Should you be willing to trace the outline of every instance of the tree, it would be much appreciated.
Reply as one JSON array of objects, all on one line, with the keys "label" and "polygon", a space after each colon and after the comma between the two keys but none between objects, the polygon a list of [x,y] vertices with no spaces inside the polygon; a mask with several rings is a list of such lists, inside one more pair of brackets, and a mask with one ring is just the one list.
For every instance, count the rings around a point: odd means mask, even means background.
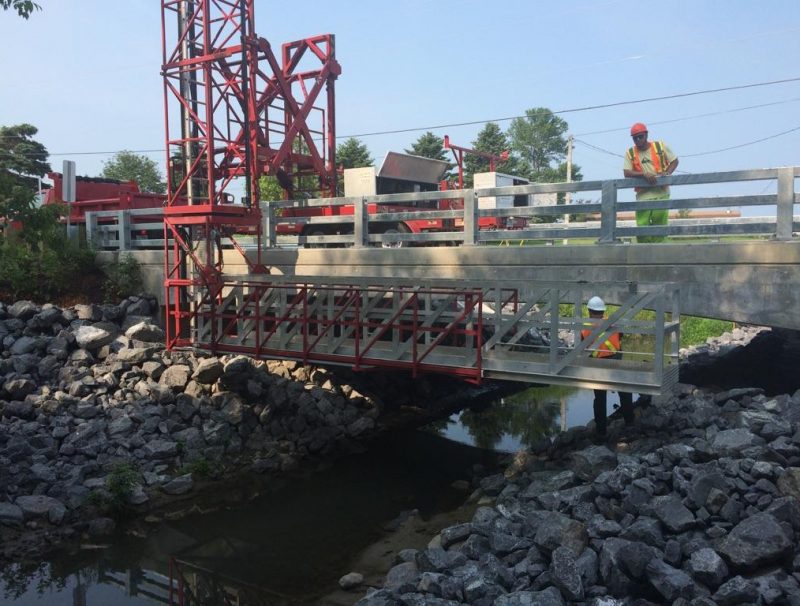
[{"label": "tree", "polygon": [[519,154],[521,158],[529,167],[528,178],[535,182],[546,182],[553,174],[553,163],[561,162],[565,158],[567,142],[565,136],[569,126],[566,121],[554,115],[550,109],[540,107],[527,110],[525,118],[514,118],[509,128],[509,135],[512,149]]},{"label": "tree", "polygon": [[436,136],[432,132],[428,131],[420,136],[410,149],[405,149],[405,153],[433,159],[447,161],[447,157],[443,145],[443,138]]},{"label": "tree", "polygon": [[338,146],[336,152],[337,164],[346,168],[356,168],[370,166],[374,165],[374,161],[369,152],[367,146],[354,137],[350,137]]},{"label": "tree", "polygon": [[26,19],[36,10],[41,10],[41,7],[36,3],[31,0],[0,0],[0,5],[5,11],[12,7],[18,14],[18,15]]},{"label": "tree", "polygon": [[264,175],[259,180],[259,192],[261,201],[273,201],[285,199],[285,191],[278,181],[277,177],[270,175]]},{"label": "tree", "polygon": [[166,185],[156,162],[149,158],[124,150],[119,152],[110,160],[104,163],[104,168],[101,177],[123,181],[136,181],[141,191],[153,193],[165,193]]},{"label": "tree", "polygon": [[[472,149],[497,155],[510,149],[508,137],[495,122],[488,122],[478,134],[477,138],[472,143]],[[464,159],[465,185],[471,188],[473,184],[473,177],[475,173],[488,171],[490,165],[489,160],[470,154],[465,154]],[[518,157],[511,155],[508,160],[502,163],[496,163],[495,169],[499,172],[514,175],[524,176],[526,172],[525,167]]]},{"label": "tree", "polygon": [[38,129],[30,124],[21,124],[0,128],[0,173],[10,177],[12,184],[26,187],[35,192],[35,177],[42,177],[51,170],[50,166],[47,160],[49,155],[44,145],[31,138],[38,133]]}]

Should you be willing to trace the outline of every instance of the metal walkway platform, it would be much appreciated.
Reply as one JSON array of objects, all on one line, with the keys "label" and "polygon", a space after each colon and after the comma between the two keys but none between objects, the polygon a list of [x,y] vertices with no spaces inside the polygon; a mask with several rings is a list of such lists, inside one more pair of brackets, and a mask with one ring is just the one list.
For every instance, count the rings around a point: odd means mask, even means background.
[{"label": "metal walkway platform", "polygon": [[[654,395],[670,388],[678,379],[679,315],[677,289],[672,285],[508,282],[476,285],[450,280],[432,280],[423,285],[384,279],[352,279],[335,284],[318,281],[284,280],[274,276],[225,276],[215,296],[200,288],[186,315],[192,322],[191,338],[175,345],[191,345],[218,353],[239,353],[259,358],[288,358],[316,364],[346,365],[355,369],[384,368],[408,369],[413,373],[445,373],[476,382],[489,378],[616,389]],[[601,333],[624,332],[622,360],[593,357],[591,344]],[[591,326],[583,315],[583,303],[595,293],[619,305],[602,324]],[[589,328],[594,332],[585,340],[580,339],[580,331]]]}]

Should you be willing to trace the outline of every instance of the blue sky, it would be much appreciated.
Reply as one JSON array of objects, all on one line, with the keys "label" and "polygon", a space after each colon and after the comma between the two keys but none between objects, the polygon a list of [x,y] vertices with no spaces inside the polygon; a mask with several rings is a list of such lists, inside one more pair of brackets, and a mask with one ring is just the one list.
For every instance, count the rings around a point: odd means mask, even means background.
[{"label": "blue sky", "polygon": [[[449,134],[454,143],[469,146],[486,120],[521,115],[528,108],[542,106],[559,110],[800,77],[800,3],[796,0],[678,0],[668,3],[592,0],[571,3],[512,0],[494,3],[473,0],[305,2],[292,3],[256,0],[256,29],[277,48],[283,42],[321,33],[334,33],[342,74],[337,83],[337,130],[339,136],[476,121],[482,124],[434,129],[437,135]],[[43,9],[26,22],[10,12],[0,13],[0,57],[3,67],[0,124],[31,123],[39,128],[39,138],[51,153],[54,170],[66,158],[78,161],[78,174],[97,175],[115,150],[158,150],[164,147],[159,2],[155,0],[38,0]],[[730,151],[693,156],[771,136],[800,126],[800,80],[783,84],[563,114],[577,140],[574,157],[587,180],[621,177],[621,159],[585,144],[621,155],[630,144],[628,129],[636,120],[650,124],[651,138],[663,138],[681,158],[682,172],[703,172],[799,164],[800,131]],[[362,138],[378,161],[388,150],[403,151],[424,131]],[[147,154],[163,165],[164,153],[158,151]],[[739,111],[745,106],[771,105]]]}]

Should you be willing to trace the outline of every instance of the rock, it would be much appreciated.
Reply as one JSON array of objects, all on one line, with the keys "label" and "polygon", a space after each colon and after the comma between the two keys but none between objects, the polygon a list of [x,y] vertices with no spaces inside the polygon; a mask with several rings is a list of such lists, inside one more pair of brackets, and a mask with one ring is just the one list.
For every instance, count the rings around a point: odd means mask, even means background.
[{"label": "rock", "polygon": [[199,362],[191,378],[202,384],[212,384],[222,375],[224,368],[223,364],[216,358],[207,358],[199,361]]},{"label": "rock", "polygon": [[165,339],[165,332],[159,327],[157,325],[145,322],[139,322],[126,330],[124,334],[127,338],[139,341],[146,342],[163,343]]},{"label": "rock", "polygon": [[546,551],[551,552],[561,546],[571,549],[573,553],[582,553],[586,546],[588,537],[584,524],[557,512],[542,512],[534,524],[537,528],[534,538],[534,543]]},{"label": "rock", "polygon": [[391,568],[387,574],[385,584],[387,588],[394,589],[400,589],[404,587],[410,587],[415,589],[420,573],[415,562],[403,562]]},{"label": "rock", "polygon": [[777,487],[780,493],[787,496],[791,496],[800,500],[800,467],[788,467],[778,479],[777,483]]},{"label": "rock", "polygon": [[722,558],[712,548],[701,548],[691,554],[687,568],[691,575],[698,581],[712,589],[716,589],[728,575],[728,568]]},{"label": "rock", "polygon": [[731,530],[729,534],[720,541],[718,551],[735,570],[754,570],[764,565],[778,560],[787,555],[792,549],[792,541],[773,515],[765,513],[758,513],[744,520]]},{"label": "rock", "polygon": [[23,511],[19,506],[12,503],[4,502],[0,502],[0,524],[7,525],[12,525],[16,526],[22,524],[24,516]]},{"label": "rock", "polygon": [[24,518],[28,519],[36,517],[42,517],[47,518],[52,524],[60,524],[63,519],[66,512],[66,506],[58,500],[54,498],[43,495],[28,495],[17,497],[15,504],[22,510]]},{"label": "rock", "polygon": [[339,578],[339,585],[342,589],[346,590],[353,589],[360,586],[363,582],[364,578],[362,574],[355,572],[351,572]]},{"label": "rock", "polygon": [[683,505],[681,501],[677,496],[671,495],[654,498],[655,505],[654,509],[657,516],[666,527],[671,531],[675,533],[681,533],[692,528],[696,522],[695,518],[691,511]]},{"label": "rock", "polygon": [[190,366],[179,364],[175,364],[164,370],[159,380],[159,384],[163,385],[175,391],[181,391],[186,385],[188,383],[191,372]]},{"label": "rock", "polygon": [[564,606],[565,602],[558,590],[553,586],[541,591],[522,591],[514,592],[499,596],[493,603],[493,606]]},{"label": "rock", "polygon": [[713,594],[712,599],[720,606],[739,606],[743,604],[753,604],[758,598],[758,591],[754,585],[740,576],[736,576],[725,583]]},{"label": "rock", "polygon": [[187,493],[192,489],[194,484],[192,474],[191,473],[179,476],[173,479],[162,486],[162,490],[167,494],[174,495],[179,495]]},{"label": "rock", "polygon": [[96,350],[112,342],[115,338],[116,334],[106,329],[91,325],[89,326],[80,326],[74,333],[76,341],[79,347],[89,350]]},{"label": "rock", "polygon": [[32,318],[38,311],[38,307],[33,302],[25,300],[15,302],[15,303],[7,308],[8,313],[12,318],[16,318],[23,321],[26,321]]},{"label": "rock", "polygon": [[617,464],[617,455],[604,446],[591,446],[571,455],[572,469],[578,477],[584,480],[592,480],[596,477],[603,471],[612,470]]},{"label": "rock", "polygon": [[694,593],[694,588],[692,580],[686,573],[681,570],[672,567],[657,558],[653,558],[648,564],[646,568],[646,575],[648,580],[659,593],[669,602],[673,602],[680,597],[690,599]]},{"label": "rock", "polygon": [[582,600],[584,596],[584,590],[581,577],[577,569],[575,555],[569,548],[561,546],[555,549],[552,554],[552,559],[550,567],[551,578],[554,585],[560,590],[561,594],[569,600]]},{"label": "rock", "polygon": [[743,428],[736,428],[721,431],[716,434],[711,442],[712,448],[724,456],[736,456],[743,450],[749,447],[756,445],[764,444],[764,440],[747,429]]}]

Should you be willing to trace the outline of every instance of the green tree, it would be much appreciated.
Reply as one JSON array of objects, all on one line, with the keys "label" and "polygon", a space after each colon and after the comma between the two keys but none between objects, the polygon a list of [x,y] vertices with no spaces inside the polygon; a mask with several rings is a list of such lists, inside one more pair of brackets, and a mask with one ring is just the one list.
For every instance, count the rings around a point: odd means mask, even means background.
[{"label": "green tree", "polygon": [[157,164],[154,160],[127,150],[119,151],[111,160],[104,163],[104,167],[101,176],[105,178],[126,181],[136,181],[141,191],[155,193],[164,193],[167,188]]},{"label": "green tree", "polygon": [[260,199],[263,201],[272,201],[285,199],[285,191],[279,183],[277,177],[270,175],[264,175],[259,180],[259,185]]},{"label": "green tree", "polygon": [[346,168],[357,168],[370,166],[374,165],[374,161],[369,152],[367,146],[354,137],[350,137],[337,147],[336,154],[337,164]]},{"label": "green tree", "polygon": [[[492,122],[488,122],[478,134],[476,139],[472,143],[472,149],[479,151],[493,154],[498,156],[504,151],[509,150],[509,143],[506,134],[502,131],[497,123]],[[472,175],[477,172],[485,172],[489,170],[489,160],[481,157],[469,154],[465,154],[464,161],[464,171],[467,176],[470,184],[472,181]],[[496,167],[503,172],[508,172],[504,169],[500,169],[501,165]]]},{"label": "green tree", "polygon": [[540,107],[527,110],[524,118],[516,118],[511,122],[508,133],[512,148],[529,167],[528,178],[535,182],[545,182],[554,175],[551,169],[565,159],[567,143],[565,135],[568,128],[567,122],[561,118],[553,114],[551,110]]},{"label": "green tree", "polygon": [[18,15],[26,19],[36,10],[41,10],[41,7],[36,3],[31,0],[0,0],[0,6],[5,10],[11,8],[16,11]]},{"label": "green tree", "polygon": [[443,146],[444,142],[442,138],[435,135],[432,132],[428,131],[417,139],[412,145],[411,149],[406,149],[405,153],[439,160],[447,161],[447,157]]},{"label": "green tree", "polygon": [[[36,178],[43,176],[51,170],[48,160],[48,153],[44,145],[33,139],[33,135],[37,135],[38,129],[30,124],[21,124],[0,128],[0,173],[9,177],[11,181],[6,181],[6,187],[17,185],[35,190]],[[10,194],[10,190],[5,190],[6,195]]]}]

